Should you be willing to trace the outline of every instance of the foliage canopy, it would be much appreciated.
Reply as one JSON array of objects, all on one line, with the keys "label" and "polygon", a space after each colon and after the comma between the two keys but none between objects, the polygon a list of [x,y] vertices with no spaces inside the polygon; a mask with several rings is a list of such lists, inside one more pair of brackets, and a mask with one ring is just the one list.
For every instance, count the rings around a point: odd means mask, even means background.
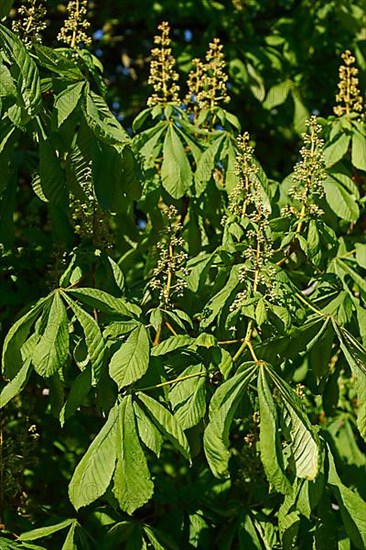
[{"label": "foliage canopy", "polygon": [[[12,1],[2,2],[0,33],[0,292],[2,336],[2,374],[0,401],[1,548],[142,548],[363,549],[366,545],[365,441],[366,437],[366,253],[365,230],[366,137],[361,70],[366,67],[358,20],[361,8],[358,3],[331,2],[327,8],[306,1],[285,3],[280,9],[306,12],[306,23],[322,36],[321,45],[333,38],[327,16],[348,13],[349,30],[340,63],[338,92],[332,114],[318,118],[307,111],[316,93],[308,90],[313,66],[302,62],[304,43],[290,40],[295,31],[291,17],[283,16],[256,55],[264,61],[260,69],[241,31],[230,44],[246,53],[225,64],[226,42],[210,35],[205,54],[192,58],[176,52],[169,23],[160,21],[151,54],[149,83],[153,90],[127,132],[110,107],[115,91],[109,84],[99,57],[86,47],[90,42],[86,0],[69,1],[64,25],[58,35],[61,44],[45,46],[42,2],[27,0],[11,26],[7,17]],[[280,172],[285,158],[259,163],[253,140],[230,98],[241,84],[233,60],[246,77],[242,77],[257,103],[258,127],[277,129],[280,143],[301,133],[302,145],[290,173]],[[264,13],[259,3],[237,1],[221,20],[229,40],[243,19],[254,30],[255,15]],[[280,120],[274,112],[291,94],[295,111],[284,110]],[[285,62],[296,75],[274,84]],[[223,3],[202,3],[216,14]],[[276,135],[270,135],[267,147],[275,149]],[[193,9],[188,1],[182,19]]]}]

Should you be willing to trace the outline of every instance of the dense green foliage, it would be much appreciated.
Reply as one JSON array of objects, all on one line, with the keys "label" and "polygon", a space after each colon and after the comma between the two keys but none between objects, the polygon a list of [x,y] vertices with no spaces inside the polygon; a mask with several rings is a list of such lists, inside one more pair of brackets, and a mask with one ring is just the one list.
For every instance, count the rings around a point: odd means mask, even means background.
[{"label": "dense green foliage", "polygon": [[[123,109],[132,126],[127,133],[115,115],[120,92],[112,82],[113,55],[107,63],[107,79],[98,56],[84,46],[88,26],[80,9],[86,2],[75,0],[77,27],[65,26],[59,36],[64,45],[40,42],[41,21],[13,29],[7,16],[13,2],[6,0],[0,5],[0,172],[0,319],[2,331],[2,378],[0,384],[0,548],[257,549],[363,549],[366,545],[365,441],[366,437],[366,241],[365,237],[366,127],[356,65],[351,53],[335,56],[348,48],[356,51],[358,67],[365,69],[361,2],[277,2],[235,2],[225,11],[223,3],[202,2],[210,14],[205,47],[171,43],[168,24],[160,24],[150,62],[149,92],[142,86],[128,94]],[[151,47],[152,25],[177,8],[167,1],[164,10],[157,4],[145,14]],[[192,3],[186,2],[177,29],[197,29]],[[107,3],[98,15],[105,23],[103,55],[108,56],[108,27],[115,2]],[[248,130],[252,130],[260,145],[262,163],[258,162]],[[124,5],[130,23],[136,22],[138,11]],[[288,154],[301,133],[303,142],[300,152]],[[347,27],[334,41],[338,21]],[[332,77],[320,86],[324,66]],[[338,65],[342,66],[336,100]],[[228,85],[223,51],[228,59]],[[214,37],[218,30],[224,47]]]}]

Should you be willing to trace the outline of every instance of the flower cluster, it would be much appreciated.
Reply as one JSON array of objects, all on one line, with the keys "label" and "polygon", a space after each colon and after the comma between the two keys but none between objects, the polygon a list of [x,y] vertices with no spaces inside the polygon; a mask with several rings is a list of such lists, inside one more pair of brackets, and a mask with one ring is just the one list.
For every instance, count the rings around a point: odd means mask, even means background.
[{"label": "flower cluster", "polygon": [[179,86],[177,83],[179,76],[175,69],[176,62],[171,50],[170,27],[167,22],[163,22],[157,27],[161,34],[154,37],[154,43],[156,46],[151,53],[152,58],[150,66],[150,73],[148,83],[153,86],[154,92],[148,100],[148,106],[152,107],[159,104],[165,104],[169,102],[174,103],[179,103]]},{"label": "flower cluster", "polygon": [[356,60],[349,50],[346,50],[341,56],[345,64],[339,67],[339,81],[338,86],[339,90],[335,100],[340,104],[333,108],[335,115],[340,116],[354,112],[361,112],[363,107],[362,105],[363,101],[358,85],[359,81],[357,76],[359,72],[357,68],[353,66]]},{"label": "flower cluster", "polygon": [[20,17],[12,23],[12,29],[22,40],[28,49],[33,43],[42,43],[42,38],[41,33],[46,27],[45,17],[47,12],[42,0],[26,0],[23,5],[19,8],[17,12]]},{"label": "flower cluster", "polygon": [[205,63],[197,59],[193,59],[193,68],[188,77],[188,92],[185,100],[188,105],[198,105],[199,109],[212,108],[231,101],[227,91],[227,86],[228,76],[225,71],[225,61],[223,51],[223,46],[218,38],[215,38],[209,45]]},{"label": "flower cluster", "polygon": [[76,234],[85,239],[91,240],[97,248],[110,248],[112,245],[112,236],[108,221],[107,213],[100,208],[94,193],[94,189],[91,174],[91,169],[89,168],[84,181],[82,190],[84,196],[80,199],[72,195],[70,202],[71,216],[74,228]]},{"label": "flower cluster", "polygon": [[185,266],[188,256],[183,249],[185,243],[183,238],[178,236],[182,228],[181,222],[177,222],[177,209],[173,206],[169,206],[163,212],[165,219],[164,233],[161,235],[161,239],[157,246],[159,257],[157,264],[153,272],[153,278],[150,283],[150,287],[155,290],[159,289],[159,298],[165,307],[170,307],[172,295],[182,296],[186,283],[186,278],[189,272]]},{"label": "flower cluster", "polygon": [[228,208],[231,213],[239,219],[246,216],[246,212],[250,202],[258,204],[261,199],[257,196],[259,190],[257,177],[258,167],[254,160],[254,150],[250,143],[250,137],[248,132],[246,132],[237,138],[238,148],[238,154],[236,157],[235,171],[238,182],[230,194]]},{"label": "flower cluster", "polygon": [[306,123],[309,132],[302,134],[304,144],[300,151],[302,159],[295,165],[293,177],[296,183],[289,191],[289,195],[295,203],[295,206],[287,206],[282,210],[283,215],[294,216],[299,219],[298,226],[299,233],[304,218],[309,215],[313,217],[317,217],[322,216],[323,212],[316,202],[320,198],[324,195],[324,190],[323,183],[326,177],[324,154],[323,152],[324,142],[319,136],[322,130],[321,126],[317,121],[316,117],[312,116]]},{"label": "flower cluster", "polygon": [[258,169],[253,156],[253,149],[250,145],[250,138],[247,132],[238,138],[238,152],[236,160],[236,172],[238,183],[230,195],[228,209],[231,214],[227,219],[227,223],[237,220],[245,229],[245,236],[247,244],[243,253],[245,262],[239,273],[239,281],[246,285],[245,289],[238,293],[231,307],[231,311],[238,309],[257,292],[258,288],[262,286],[262,290],[269,300],[274,299],[277,294],[274,281],[276,270],[270,261],[273,255],[273,246],[269,234],[269,218],[270,212],[264,202],[259,179],[257,175]]},{"label": "flower cluster", "polygon": [[71,0],[68,4],[67,9],[68,17],[65,21],[57,37],[58,41],[62,42],[74,49],[81,44],[88,46],[92,43],[91,37],[87,33],[90,26],[87,16],[88,0]]}]

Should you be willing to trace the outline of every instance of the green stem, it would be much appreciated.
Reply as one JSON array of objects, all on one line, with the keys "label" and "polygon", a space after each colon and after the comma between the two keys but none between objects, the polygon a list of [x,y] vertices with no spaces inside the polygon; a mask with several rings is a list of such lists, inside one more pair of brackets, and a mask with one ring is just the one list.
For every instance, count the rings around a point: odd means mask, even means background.
[{"label": "green stem", "polygon": [[326,317],[327,315],[323,313],[323,312],[315,307],[304,299],[302,295],[298,293],[295,293],[295,296],[306,305],[307,305],[309,309],[310,309],[317,314],[323,317]]}]

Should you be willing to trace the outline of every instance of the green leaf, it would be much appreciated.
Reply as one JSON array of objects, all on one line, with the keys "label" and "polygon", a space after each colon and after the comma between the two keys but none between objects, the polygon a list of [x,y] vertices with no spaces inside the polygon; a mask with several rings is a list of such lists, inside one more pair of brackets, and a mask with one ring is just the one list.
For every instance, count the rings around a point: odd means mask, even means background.
[{"label": "green leaf", "polygon": [[0,57],[0,98],[12,97],[16,98],[18,94],[17,91],[14,79],[13,79],[9,70],[3,63]]},{"label": "green leaf", "polygon": [[[111,267],[113,275],[114,280],[117,286],[122,293],[125,291],[125,278],[123,273],[119,265],[109,256],[108,257],[108,261]],[[130,307],[131,305],[132,304],[127,305]]]},{"label": "green leaf", "polygon": [[137,423],[139,435],[140,438],[146,447],[152,451],[158,458],[160,455],[161,447],[163,443],[163,437],[158,429],[155,425],[145,413],[141,407],[135,402],[133,402],[133,406],[135,411],[135,416]]},{"label": "green leaf", "polygon": [[31,367],[31,360],[29,359],[24,362],[24,364],[13,379],[3,388],[0,394],[0,410],[12,399],[22,391],[26,384],[30,376],[32,370]]},{"label": "green leaf", "polygon": [[116,383],[119,389],[135,382],[143,376],[147,370],[149,365],[149,352],[150,348],[148,334],[143,324],[139,324],[130,334],[127,339],[114,354],[111,359],[109,367],[109,372],[111,377]]},{"label": "green leaf", "polygon": [[92,376],[90,364],[84,371],[79,374],[73,382],[67,400],[63,406],[60,415],[60,422],[62,427],[65,422],[71,415],[75,413],[79,406],[82,405],[88,394],[92,386]]},{"label": "green leaf", "polygon": [[37,540],[37,539],[47,537],[72,525],[75,520],[71,518],[51,525],[31,530],[23,533],[19,536],[19,540],[23,542]]},{"label": "green leaf", "polygon": [[136,395],[141,403],[143,404],[146,411],[152,421],[159,429],[186,458],[190,458],[190,451],[187,439],[179,424],[175,418],[163,405],[144,393],[138,392]]},{"label": "green leaf", "polygon": [[217,341],[214,335],[208,333],[202,332],[201,332],[195,340],[194,343],[197,346],[203,347],[208,349],[209,348],[217,346]]},{"label": "green leaf", "polygon": [[329,463],[329,473],[328,481],[331,486],[340,509],[341,515],[346,531],[356,548],[363,550],[366,546],[366,503],[358,494],[344,485],[338,475],[330,448],[327,445],[327,455]]},{"label": "green leaf", "polygon": [[50,299],[50,297],[45,297],[40,300],[23,316],[13,324],[6,336],[4,341],[2,353],[2,368],[3,374],[6,379],[13,379],[22,367],[23,365],[23,360],[21,352],[21,348],[27,339],[31,328],[40,314],[43,308],[47,306]]},{"label": "green leaf", "polygon": [[340,218],[352,222],[356,222],[359,217],[359,208],[357,202],[356,197],[349,192],[335,177],[328,175],[328,179],[323,182],[326,200],[332,210]]},{"label": "green leaf", "polygon": [[291,80],[287,80],[273,86],[269,89],[266,97],[262,105],[266,109],[271,110],[283,104],[287,99],[289,93],[293,86],[293,82]]},{"label": "green leaf", "polygon": [[158,356],[165,355],[180,348],[189,346],[190,344],[194,343],[195,339],[187,335],[178,335],[176,336],[172,336],[168,338],[152,348],[152,356]]},{"label": "green leaf", "polygon": [[46,328],[35,348],[32,357],[32,361],[35,371],[42,377],[50,377],[62,367],[66,361],[69,353],[69,343],[68,320],[67,313],[59,293],[55,291],[51,304]]},{"label": "green leaf", "polygon": [[358,274],[348,263],[347,259],[345,260],[339,258],[335,258],[336,269],[334,270],[344,279],[345,274],[351,276],[352,280],[357,286],[359,290],[361,295],[366,299],[366,283],[365,279]]},{"label": "green leaf", "polygon": [[77,80],[84,79],[84,77],[74,58],[66,57],[62,50],[58,50],[34,43],[34,48],[41,66],[57,74],[57,76],[63,76],[72,80]]},{"label": "green leaf", "polygon": [[244,371],[234,375],[228,381],[223,383],[215,393],[210,402],[210,420],[204,433],[204,449],[207,460],[211,470],[215,477],[221,478],[228,476],[228,464],[230,456],[229,448],[229,431],[234,415],[247,386],[254,376],[254,367],[252,362]]},{"label": "green leaf", "polygon": [[197,169],[195,174],[195,178],[197,190],[198,196],[203,192],[205,188],[205,184],[211,179],[213,172],[216,166],[216,157],[218,153],[220,147],[225,138],[225,132],[215,140],[209,146],[202,154],[199,161],[197,165]]},{"label": "green leaf", "polygon": [[357,169],[361,170],[366,171],[366,140],[365,135],[355,130],[352,137],[352,163]]},{"label": "green leaf", "polygon": [[149,471],[145,455],[139,441],[133,405],[131,395],[125,397],[119,407],[119,416],[117,436],[117,463],[114,478],[114,487],[113,491],[122,509],[130,515],[137,509],[144,505],[153,495],[154,486]]},{"label": "green leaf", "polygon": [[266,371],[265,366],[261,365],[259,370],[258,381],[258,394],[260,413],[260,450],[261,458],[267,478],[277,491],[286,494],[291,490],[291,486],[285,474],[281,442],[279,438],[279,427],[277,411],[267,380]]},{"label": "green leaf", "polygon": [[85,112],[88,125],[99,139],[110,145],[120,145],[124,146],[130,144],[130,139],[127,133],[118,121],[112,114],[103,98],[93,92],[89,91],[86,95],[86,108]]},{"label": "green leaf", "polygon": [[60,159],[57,155],[53,146],[49,140],[42,140],[39,145],[39,153],[40,157],[39,168],[39,173],[40,183],[44,196],[52,203],[56,206],[63,208],[67,205],[67,196],[64,176]]},{"label": "green leaf", "polygon": [[21,99],[22,99],[22,107],[30,117],[34,117],[39,110],[41,103],[41,99],[40,78],[37,66],[22,42],[17,36],[5,27],[0,24],[0,41],[8,58],[13,62],[10,70],[13,76],[17,81]]},{"label": "green leaf", "polygon": [[128,317],[141,315],[141,310],[137,305],[129,303],[126,299],[121,297],[117,298],[99,289],[91,288],[79,288],[77,289],[66,290],[68,294],[77,298],[82,302],[100,311],[107,313],[117,313]]},{"label": "green leaf", "polygon": [[100,329],[98,325],[91,315],[84,310],[64,292],[61,293],[73,311],[77,320],[81,326],[84,333],[85,341],[88,352],[89,359],[92,365],[93,381],[93,385],[99,381],[104,360],[105,344]]},{"label": "green leaf", "polygon": [[222,310],[224,305],[231,294],[235,288],[239,283],[239,276],[240,270],[242,266],[240,264],[234,265],[230,272],[229,278],[223,288],[209,300],[205,307],[207,313],[201,322],[201,327],[205,329],[213,322]]},{"label": "green leaf", "polygon": [[293,494],[288,494],[285,498],[278,511],[278,523],[282,544],[284,549],[290,549],[295,546],[300,524],[300,514],[295,508],[294,498]]},{"label": "green leaf", "polygon": [[259,327],[267,320],[267,314],[265,302],[262,297],[258,302],[255,311],[255,315],[256,321]]},{"label": "green leaf", "polygon": [[161,168],[161,172],[162,184],[165,189],[173,198],[178,199],[185,195],[189,188],[192,182],[192,172],[182,143],[172,126],[169,126],[168,131],[166,132],[163,149],[163,160]]},{"label": "green leaf", "polygon": [[68,118],[71,114],[76,108],[80,100],[84,86],[84,82],[79,82],[70,85],[59,94],[56,96],[54,106],[57,112],[57,123],[59,128]]},{"label": "green leaf", "polygon": [[353,377],[354,382],[353,383],[358,396],[357,426],[362,436],[366,441],[366,351],[363,347],[347,330],[339,326],[333,319],[333,325],[336,333],[339,339],[341,348],[350,367]]},{"label": "green leaf", "polygon": [[61,550],[78,550],[78,547],[75,540],[75,536],[77,531],[78,524],[76,520],[73,520],[73,522],[68,532],[65,540]]},{"label": "green leaf", "polygon": [[119,416],[118,407],[114,406],[111,410],[105,424],[93,441],[77,466],[74,473],[69,486],[69,498],[76,510],[93,502],[104,494],[108,487],[114,471],[117,457],[117,435]]},{"label": "green leaf", "polygon": [[294,103],[294,119],[293,119],[295,131],[300,135],[306,130],[306,122],[309,118],[310,115],[308,110],[304,104],[303,100],[300,93],[300,89],[294,86],[291,90],[292,95]]},{"label": "green leaf", "polygon": [[307,416],[302,403],[298,396],[286,382],[280,378],[274,370],[268,367],[267,372],[280,392],[284,408],[287,413],[284,420],[286,425],[289,429],[291,440],[289,445],[294,462],[297,477],[310,480],[314,480],[318,474],[320,457],[319,444],[319,439]]},{"label": "green leaf", "polygon": [[351,136],[343,133],[332,143],[325,148],[324,153],[325,158],[326,166],[329,167],[333,165],[344,157],[348,150],[349,144],[350,144]]},{"label": "green leaf", "polygon": [[195,365],[186,369],[180,374],[180,378],[184,378],[185,376],[198,375],[191,378],[177,382],[172,388],[169,393],[169,399],[172,405],[175,417],[184,431],[198,424],[205,414],[206,410],[206,372],[203,365]]}]

